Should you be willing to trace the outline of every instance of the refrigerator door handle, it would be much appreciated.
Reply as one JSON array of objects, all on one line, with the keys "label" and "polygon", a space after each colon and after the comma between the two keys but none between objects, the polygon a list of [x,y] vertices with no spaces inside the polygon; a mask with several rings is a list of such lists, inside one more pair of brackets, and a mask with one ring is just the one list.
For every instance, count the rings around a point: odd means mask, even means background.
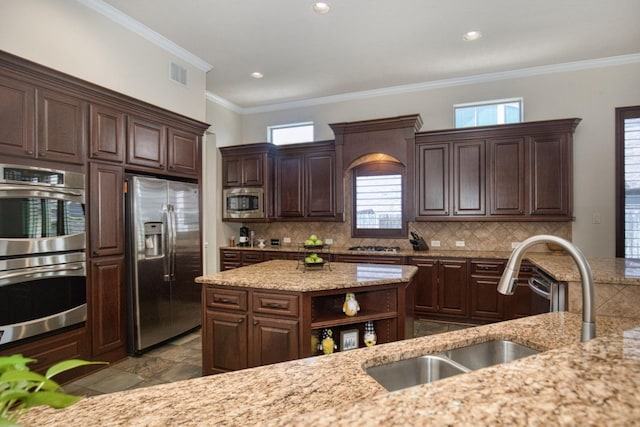
[{"label": "refrigerator door handle", "polygon": [[170,227],[171,228],[170,239],[171,241],[169,250],[170,256],[170,262],[169,266],[170,268],[169,272],[171,281],[175,281],[175,270],[176,248],[176,214],[173,205],[169,204],[168,206]]},{"label": "refrigerator door handle", "polygon": [[164,244],[163,259],[163,281],[171,281],[171,237],[171,219],[169,209],[169,205],[163,206],[163,211],[162,216]]}]

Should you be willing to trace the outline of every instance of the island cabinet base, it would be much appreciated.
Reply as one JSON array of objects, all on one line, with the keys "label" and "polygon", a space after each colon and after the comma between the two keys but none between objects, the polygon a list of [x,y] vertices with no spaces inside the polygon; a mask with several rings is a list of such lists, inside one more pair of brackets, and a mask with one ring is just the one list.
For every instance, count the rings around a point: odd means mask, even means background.
[{"label": "island cabinet base", "polygon": [[[202,331],[203,375],[215,374],[323,354],[320,344],[323,334],[330,330],[335,344],[334,351],[344,351],[348,348],[364,347],[364,332],[366,322],[372,322],[379,344],[413,337],[413,305],[414,281],[389,284],[306,292],[296,292],[207,284],[203,284],[203,324]],[[346,293],[353,293],[360,307],[355,316],[347,316],[343,311]],[[345,342],[340,341],[345,336]]]}]

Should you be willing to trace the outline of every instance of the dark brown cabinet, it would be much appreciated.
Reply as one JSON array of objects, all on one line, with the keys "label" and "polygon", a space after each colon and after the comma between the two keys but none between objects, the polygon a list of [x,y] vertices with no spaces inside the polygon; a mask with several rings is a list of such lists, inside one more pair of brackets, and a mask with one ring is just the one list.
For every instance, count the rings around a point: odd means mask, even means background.
[{"label": "dark brown cabinet", "polygon": [[505,313],[505,296],[497,292],[497,286],[505,266],[505,261],[501,260],[483,260],[472,259],[470,263],[471,267],[470,285],[471,303],[470,315],[473,320],[489,320],[498,321],[504,319]]},{"label": "dark brown cabinet", "polygon": [[27,156],[31,157],[35,151],[35,91],[34,87],[14,80],[5,78],[0,76],[0,149],[3,154],[22,157]]},{"label": "dark brown cabinet", "polygon": [[416,279],[415,314],[429,314],[442,317],[465,318],[469,315],[468,300],[468,263],[466,259],[440,259],[417,257],[410,257],[409,264],[419,267]]},{"label": "dark brown cabinet", "polygon": [[401,265],[403,262],[403,258],[399,256],[378,256],[356,255],[334,254],[331,259],[336,262],[358,263],[379,264],[388,264]]},{"label": "dark brown cabinet", "polygon": [[526,123],[424,132],[416,134],[416,221],[427,221],[437,218],[444,221],[467,220],[494,221],[572,221],[572,147],[573,133],[581,119],[562,119]]},{"label": "dark brown cabinet", "polygon": [[91,104],[90,109],[90,158],[121,163],[124,159],[125,142],[126,134],[126,118],[124,113],[109,107],[96,104]]},{"label": "dark brown cabinet", "polygon": [[40,88],[10,79],[0,78],[0,145],[4,154],[56,162],[83,164],[85,160],[85,155],[87,111],[86,102],[68,94],[63,94],[52,90]]},{"label": "dark brown cabinet", "polygon": [[92,355],[99,356],[111,352],[115,353],[108,359],[118,360],[126,356],[126,300],[124,275],[124,257],[119,257],[103,258],[91,261],[91,279],[90,298],[92,334]]},{"label": "dark brown cabinet", "polygon": [[124,192],[123,186],[124,179],[122,166],[113,164],[94,162],[90,162],[89,169],[90,184],[89,189],[90,198],[89,203],[90,244],[91,256],[96,257],[124,254],[124,208],[123,204]]},{"label": "dark brown cabinet", "polygon": [[222,271],[258,263],[265,261],[265,253],[261,251],[240,250],[226,249],[221,249],[220,252],[221,264],[220,266]]},{"label": "dark brown cabinet", "polygon": [[231,156],[223,157],[222,161],[223,179],[223,186],[228,187],[257,186],[263,186],[264,182],[263,176],[264,160],[262,154],[250,154],[246,156]]},{"label": "dark brown cabinet", "polygon": [[203,286],[203,301],[205,308],[203,323],[203,374],[207,375],[290,360],[298,358],[300,350],[299,307],[299,300],[297,295],[286,293],[276,293],[253,290],[247,291],[224,287]]},{"label": "dark brown cabinet", "polygon": [[128,116],[128,123],[127,152],[126,161],[127,165],[146,170],[150,169],[165,172],[171,175],[177,175],[191,177],[197,177],[200,169],[200,136],[194,133],[179,130],[151,120],[134,116]]},{"label": "dark brown cabinet", "polygon": [[336,209],[336,194],[337,176],[334,144],[320,143],[313,143],[313,146],[298,147],[282,149],[276,157],[275,176],[275,219],[290,219],[312,221],[337,220],[341,218]]}]

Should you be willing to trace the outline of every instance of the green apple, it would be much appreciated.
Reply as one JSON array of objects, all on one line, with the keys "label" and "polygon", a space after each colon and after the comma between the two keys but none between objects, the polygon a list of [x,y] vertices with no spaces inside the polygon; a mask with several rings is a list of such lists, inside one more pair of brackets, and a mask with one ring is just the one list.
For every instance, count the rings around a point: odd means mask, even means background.
[{"label": "green apple", "polygon": [[321,263],[323,262],[323,258],[319,257],[317,257],[315,261],[317,263]]},{"label": "green apple", "polygon": [[316,245],[323,245],[323,241],[319,239],[318,238],[315,242]]},{"label": "green apple", "polygon": [[305,240],[304,245],[307,246],[313,246],[314,244],[314,242],[312,240],[308,239],[309,240]]},{"label": "green apple", "polygon": [[316,235],[314,234],[312,234],[309,238],[309,240],[314,241],[314,242],[318,239]]},{"label": "green apple", "polygon": [[314,263],[314,259],[309,256],[305,258],[305,263],[309,264]]}]

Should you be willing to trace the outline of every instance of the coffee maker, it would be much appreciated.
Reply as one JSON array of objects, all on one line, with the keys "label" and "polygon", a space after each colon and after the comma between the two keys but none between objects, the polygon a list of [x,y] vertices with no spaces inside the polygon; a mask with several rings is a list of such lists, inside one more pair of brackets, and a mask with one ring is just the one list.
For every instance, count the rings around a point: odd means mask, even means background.
[{"label": "coffee maker", "polygon": [[250,232],[248,228],[243,226],[242,228],[241,226],[239,233],[240,233],[238,246],[243,247],[247,247],[250,245],[249,240],[249,234]]}]

